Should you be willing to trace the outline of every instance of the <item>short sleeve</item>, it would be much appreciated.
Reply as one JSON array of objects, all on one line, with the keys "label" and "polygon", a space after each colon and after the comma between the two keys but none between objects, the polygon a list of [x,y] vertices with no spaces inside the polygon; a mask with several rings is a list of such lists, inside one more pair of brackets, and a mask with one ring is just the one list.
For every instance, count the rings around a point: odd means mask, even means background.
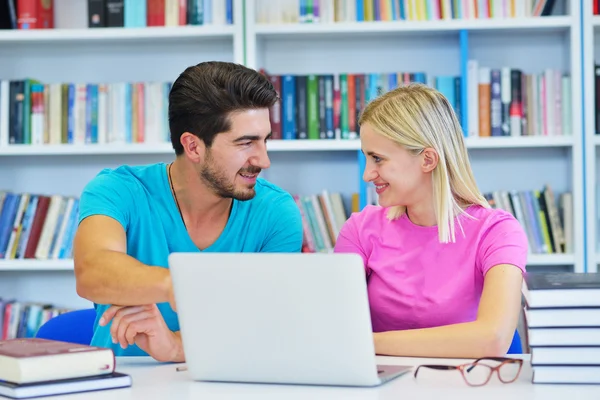
[{"label": "short sleeve", "polygon": [[268,218],[267,233],[265,243],[261,248],[261,252],[275,252],[294,253],[301,252],[303,239],[303,229],[300,211],[297,206],[291,195],[287,193],[279,197],[275,202],[270,204],[267,213]]},{"label": "short sleeve", "polygon": [[86,185],[81,195],[79,206],[79,223],[88,217],[95,215],[104,215],[112,218],[119,222],[126,231],[130,222],[130,212],[131,208],[134,204],[131,189],[131,183],[121,176],[108,170],[103,170]]},{"label": "short sleeve", "polygon": [[356,218],[359,214],[353,214],[343,225],[337,238],[334,248],[334,253],[352,253],[360,255],[363,260],[363,265],[364,263],[366,273],[368,274],[371,272],[367,266],[367,256],[363,248],[360,243]]},{"label": "short sleeve", "polygon": [[484,276],[492,267],[502,264],[508,264],[516,266],[525,272],[526,268],[528,249],[528,243],[526,233],[518,221],[510,214],[506,212],[500,212],[491,217],[486,230],[482,236],[479,246],[478,258],[481,271]]}]

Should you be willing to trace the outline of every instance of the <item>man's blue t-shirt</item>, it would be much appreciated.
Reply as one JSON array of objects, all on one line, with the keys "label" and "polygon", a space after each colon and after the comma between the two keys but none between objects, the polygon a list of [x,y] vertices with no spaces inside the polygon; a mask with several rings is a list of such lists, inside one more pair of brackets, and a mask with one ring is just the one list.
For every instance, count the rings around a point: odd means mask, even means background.
[{"label": "man's blue t-shirt", "polygon": [[[167,176],[167,165],[162,163],[142,166],[122,166],[114,170],[104,169],[85,187],[80,199],[79,222],[93,215],[105,215],[117,220],[126,231],[127,243],[127,254],[148,265],[168,268],[168,255],[173,252],[199,252],[186,230],[171,192]],[[303,238],[301,214],[292,196],[273,184],[259,178],[255,186],[256,196],[250,200],[242,201],[234,200],[228,221],[222,233],[212,245],[203,251],[212,252],[300,252]],[[97,316],[94,326],[94,333],[91,345],[112,348],[117,356],[148,355],[135,345],[123,350],[118,343],[113,345],[110,334],[110,325],[98,326],[99,319],[109,305],[96,304]],[[179,331],[177,315],[166,302],[157,305],[170,331]]]}]

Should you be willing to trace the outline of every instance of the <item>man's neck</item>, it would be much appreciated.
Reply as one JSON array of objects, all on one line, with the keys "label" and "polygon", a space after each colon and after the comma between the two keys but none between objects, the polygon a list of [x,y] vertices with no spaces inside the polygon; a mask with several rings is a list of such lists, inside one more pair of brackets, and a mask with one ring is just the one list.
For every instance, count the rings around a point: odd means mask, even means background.
[{"label": "man's neck", "polygon": [[187,227],[192,229],[216,222],[228,217],[232,206],[232,199],[223,198],[218,196],[206,186],[198,174],[191,165],[187,164],[184,160],[176,159],[170,167],[170,174],[173,191]]}]

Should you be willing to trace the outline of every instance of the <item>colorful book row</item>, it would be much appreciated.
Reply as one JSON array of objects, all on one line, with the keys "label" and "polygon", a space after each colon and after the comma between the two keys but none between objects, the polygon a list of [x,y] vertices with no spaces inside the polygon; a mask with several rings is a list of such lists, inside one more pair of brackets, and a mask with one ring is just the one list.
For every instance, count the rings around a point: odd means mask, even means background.
[{"label": "colorful book row", "polygon": [[425,21],[512,18],[523,18],[545,16],[552,14],[556,0],[398,0],[280,0],[276,2],[269,0],[255,0],[256,8],[256,23],[274,24],[289,23],[324,23],[347,22],[382,21]]},{"label": "colorful book row", "polygon": [[460,89],[461,81],[460,77],[450,76],[427,76],[424,72],[410,73],[406,72],[380,73],[284,75],[273,75],[263,71],[268,76],[282,100],[270,109],[273,138],[286,140],[305,139],[356,139],[359,134],[358,118],[367,103],[384,93],[398,86],[415,82],[427,84],[434,87],[447,97],[460,118],[461,102]]},{"label": "colorful book row", "polygon": [[2,299],[0,296],[0,340],[6,340],[18,338],[30,338],[35,337],[40,327],[46,322],[52,318],[71,310],[54,307],[48,304],[30,303],[20,302],[13,299]]},{"label": "colorful book row", "polygon": [[0,29],[18,29],[22,30],[41,29],[63,29],[117,27],[134,28],[158,26],[211,25],[233,25],[233,0],[75,0],[52,0],[48,1],[32,0],[4,0],[4,4],[0,4]]},{"label": "colorful book row", "polygon": [[0,145],[13,144],[52,144],[163,143],[169,141],[168,112],[168,95],[171,86],[171,82],[153,82],[87,83],[56,83],[44,84],[32,79],[11,81],[0,80]]},{"label": "colorful book row", "polygon": [[43,260],[72,258],[72,244],[78,222],[79,202],[78,198],[55,195],[50,196],[26,193],[0,192],[0,259],[34,259]]}]

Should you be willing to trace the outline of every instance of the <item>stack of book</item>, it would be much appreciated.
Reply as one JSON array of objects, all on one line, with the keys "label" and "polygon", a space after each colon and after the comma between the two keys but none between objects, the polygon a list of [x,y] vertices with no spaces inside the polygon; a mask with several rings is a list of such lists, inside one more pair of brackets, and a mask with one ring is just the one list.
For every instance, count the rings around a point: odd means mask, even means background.
[{"label": "stack of book", "polygon": [[35,338],[0,341],[0,396],[19,399],[109,389],[129,387],[133,384],[130,376],[115,371],[115,356],[111,349]]},{"label": "stack of book", "polygon": [[526,302],[525,316],[527,324],[528,340],[531,351],[531,362],[533,370],[533,383],[555,383],[600,384],[600,274],[566,273],[532,273],[525,276],[523,291]]}]

